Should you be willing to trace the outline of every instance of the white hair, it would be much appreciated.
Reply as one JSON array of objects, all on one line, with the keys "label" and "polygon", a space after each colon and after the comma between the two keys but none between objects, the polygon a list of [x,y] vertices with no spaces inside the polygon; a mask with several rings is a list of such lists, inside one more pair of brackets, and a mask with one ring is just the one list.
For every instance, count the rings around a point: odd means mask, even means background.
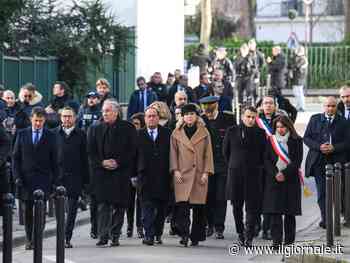
[{"label": "white hair", "polygon": [[3,93],[3,97],[7,96],[5,95],[8,94],[14,97],[15,99],[15,93],[11,90],[5,90]]},{"label": "white hair", "polygon": [[108,99],[104,101],[103,106],[108,104],[111,105],[114,112],[119,112],[120,110],[120,105],[116,99]]}]

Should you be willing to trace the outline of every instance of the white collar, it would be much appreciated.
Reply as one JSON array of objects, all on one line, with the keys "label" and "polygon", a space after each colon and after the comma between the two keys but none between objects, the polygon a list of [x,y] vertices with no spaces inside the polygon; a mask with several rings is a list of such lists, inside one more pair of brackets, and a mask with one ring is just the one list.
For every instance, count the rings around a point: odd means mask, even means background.
[{"label": "white collar", "polygon": [[62,128],[65,133],[65,134],[69,136],[73,130],[74,130],[75,126],[70,127],[72,128],[68,128],[62,127]]}]

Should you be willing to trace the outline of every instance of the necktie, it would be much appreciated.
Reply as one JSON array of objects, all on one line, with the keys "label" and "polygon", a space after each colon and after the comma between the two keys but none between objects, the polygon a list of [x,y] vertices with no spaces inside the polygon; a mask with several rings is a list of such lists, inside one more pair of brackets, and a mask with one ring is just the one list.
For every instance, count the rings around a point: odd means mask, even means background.
[{"label": "necktie", "polygon": [[150,130],[150,135],[154,143],[155,140],[154,135],[154,130]]},{"label": "necktie", "polygon": [[140,91],[140,112],[143,112],[145,108],[144,107],[144,91]]},{"label": "necktie", "polygon": [[39,141],[39,130],[35,130],[34,135],[34,145],[38,145],[37,144]]}]

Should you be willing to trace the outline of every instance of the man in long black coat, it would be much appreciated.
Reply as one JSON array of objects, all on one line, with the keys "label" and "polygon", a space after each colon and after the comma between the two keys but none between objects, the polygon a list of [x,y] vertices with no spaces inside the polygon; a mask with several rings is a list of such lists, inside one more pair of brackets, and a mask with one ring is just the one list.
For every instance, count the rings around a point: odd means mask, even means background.
[{"label": "man in long black coat", "polygon": [[156,243],[161,244],[162,242],[161,237],[163,233],[164,224],[169,197],[171,178],[169,171],[170,138],[171,134],[170,130],[159,125],[159,112],[154,108],[148,108],[145,112],[145,118],[146,128],[139,131],[138,140],[138,181],[140,188],[140,194],[143,220],[143,224],[145,231],[145,238],[142,242],[147,245],[153,245],[155,237]]},{"label": "man in long black coat", "polygon": [[0,216],[4,215],[3,214],[3,202],[2,197],[3,199],[3,194],[8,193],[10,190],[9,178],[7,172],[7,166],[6,168],[7,159],[9,155],[11,147],[11,140],[7,133],[5,131],[3,127],[0,127]]},{"label": "man in long black coat", "polygon": [[89,179],[89,174],[87,153],[86,134],[75,125],[76,121],[76,114],[73,108],[67,107],[63,107],[61,114],[61,121],[62,125],[56,128],[55,131],[58,142],[59,158],[62,164],[62,174],[63,172],[62,181],[63,185],[66,189],[68,198],[68,212],[65,229],[66,245],[65,243],[66,248],[71,248],[72,246],[70,242],[72,237],[76,217],[78,208],[78,199],[82,192],[84,186],[88,185]]},{"label": "man in long black coat", "polygon": [[[255,120],[257,113],[255,107],[249,107],[242,111],[242,124],[229,128],[226,133],[223,144],[223,154],[228,165],[229,171],[227,181],[226,195],[228,200],[231,200],[236,227],[236,230],[239,236],[239,243],[242,245],[251,246],[254,235],[255,226],[257,219],[257,215],[261,212],[262,188],[262,183],[261,176],[266,140],[266,138],[263,130],[255,126]],[[246,230],[243,222],[243,205],[245,205],[246,213]]]},{"label": "man in long black coat", "polygon": [[233,114],[228,112],[219,111],[219,98],[215,96],[207,96],[199,100],[204,113],[205,120],[210,134],[213,148],[214,168],[214,175],[209,177],[208,190],[207,207],[206,205],[208,223],[207,236],[211,236],[213,234],[215,226],[216,239],[223,239],[224,237],[223,233],[225,228],[225,220],[226,216],[227,202],[225,194],[227,174],[227,164],[222,154],[222,148],[224,136],[227,129],[235,124],[235,118]]},{"label": "man in long black coat", "polygon": [[266,61],[268,64],[268,71],[270,75],[271,73],[271,84],[272,88],[277,94],[281,94],[281,90],[285,87],[286,71],[287,64],[286,59],[282,51],[280,46],[276,46],[272,48],[272,58],[268,57]]},{"label": "man in long black coat", "polygon": [[307,126],[304,136],[304,143],[310,148],[306,159],[305,168],[305,176],[308,177],[313,176],[316,182],[318,203],[321,213],[321,221],[319,225],[320,227],[325,228],[325,195],[326,191],[325,164],[333,164],[337,162],[343,163],[346,162],[346,155],[349,148],[349,125],[344,118],[336,113],[336,99],[333,97],[328,97],[324,103],[324,113],[316,114],[312,116]]},{"label": "man in long black coat", "polygon": [[94,125],[89,128],[88,135],[88,152],[92,168],[92,191],[95,195],[98,203],[98,228],[99,242],[95,245],[100,246],[106,246],[110,237],[112,241],[111,246],[119,246],[119,239],[124,220],[124,215],[126,207],[128,207],[128,203],[130,192],[130,180],[132,165],[135,161],[136,151],[136,129],[132,124],[119,118],[119,113],[120,107],[117,101],[109,99],[104,102],[102,109],[103,120],[100,124]]},{"label": "man in long black coat", "polygon": [[58,156],[56,135],[52,132],[44,128],[46,112],[42,107],[34,107],[31,116],[31,127],[19,131],[16,140],[13,152],[13,171],[16,184],[19,189],[19,199],[25,202],[25,227],[27,242],[26,249],[33,249],[33,207],[34,203],[33,196],[33,191],[40,189],[45,193],[45,200],[56,186],[60,184],[61,174],[61,168]]}]

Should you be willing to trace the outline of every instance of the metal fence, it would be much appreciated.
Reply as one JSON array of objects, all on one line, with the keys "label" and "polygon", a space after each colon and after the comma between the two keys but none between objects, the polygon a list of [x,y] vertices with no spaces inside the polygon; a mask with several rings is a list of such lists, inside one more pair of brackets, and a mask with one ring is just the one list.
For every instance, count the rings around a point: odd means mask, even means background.
[{"label": "metal fence", "polygon": [[[308,76],[308,88],[333,88],[338,86],[342,83],[346,81],[350,80],[350,46],[342,46],[312,46],[308,48],[308,59],[309,63]],[[231,47],[227,46],[229,57],[232,58],[236,55],[240,48],[236,47]],[[271,47],[258,47],[266,56],[264,57],[271,56]],[[287,58],[291,55],[291,50],[287,48],[283,48],[283,51]],[[265,69],[263,73],[266,73],[266,69]],[[263,74],[263,79],[266,76]]]},{"label": "metal fence", "polygon": [[50,91],[53,83],[57,80],[58,68],[58,63],[56,57],[14,57],[4,56],[0,53],[0,83],[4,85],[6,89],[10,89],[17,93],[22,85],[28,82],[30,82],[36,85],[39,91],[43,96],[45,102],[49,99],[51,95]]}]

